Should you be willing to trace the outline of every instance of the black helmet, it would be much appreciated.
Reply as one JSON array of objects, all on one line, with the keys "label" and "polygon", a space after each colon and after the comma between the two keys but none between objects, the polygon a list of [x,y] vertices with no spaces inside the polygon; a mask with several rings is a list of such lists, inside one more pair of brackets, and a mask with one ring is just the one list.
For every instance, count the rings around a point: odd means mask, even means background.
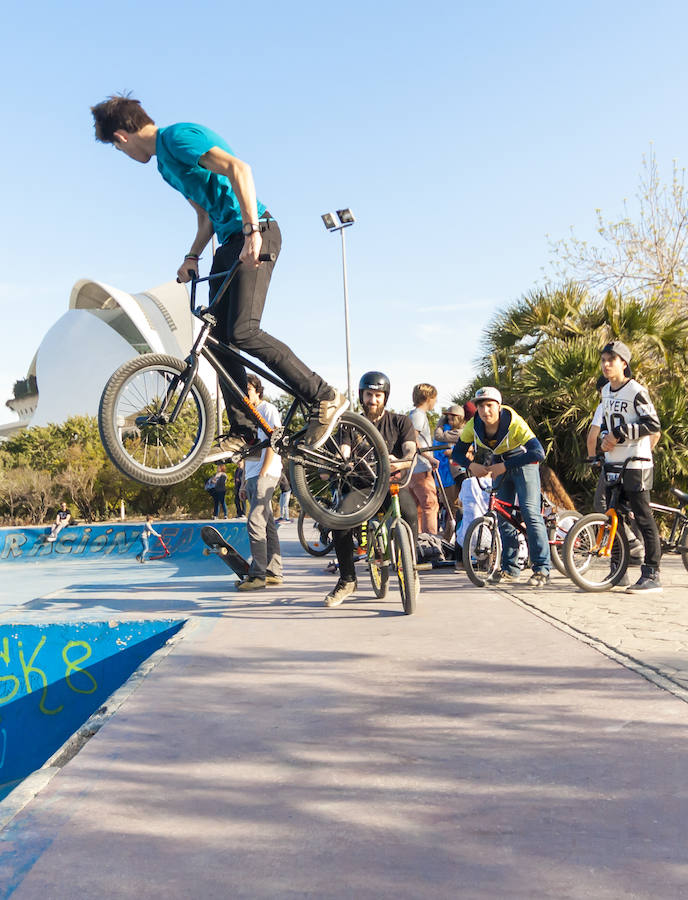
[{"label": "black helmet", "polygon": [[391,387],[389,379],[384,373],[377,371],[369,371],[362,376],[359,382],[359,402],[363,403],[362,393],[365,389],[384,392],[385,396],[385,406],[388,400]]}]

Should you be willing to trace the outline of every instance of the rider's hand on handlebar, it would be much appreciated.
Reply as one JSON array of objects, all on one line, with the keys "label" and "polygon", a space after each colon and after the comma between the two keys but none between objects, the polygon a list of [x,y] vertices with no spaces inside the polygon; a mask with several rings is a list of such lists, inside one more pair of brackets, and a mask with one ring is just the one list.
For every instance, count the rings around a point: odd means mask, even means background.
[{"label": "rider's hand on handlebar", "polygon": [[607,452],[613,450],[616,445],[618,444],[618,440],[610,433],[606,433],[600,445],[603,452]]},{"label": "rider's hand on handlebar", "polygon": [[189,272],[191,271],[195,273],[195,277],[198,278],[199,274],[198,267],[198,260],[186,257],[177,271],[177,281],[181,283],[187,283],[192,280]]},{"label": "rider's hand on handlebar", "polygon": [[262,245],[262,237],[260,232],[253,232],[252,234],[245,237],[243,247],[238,259],[245,265],[257,267],[261,264],[259,258]]}]

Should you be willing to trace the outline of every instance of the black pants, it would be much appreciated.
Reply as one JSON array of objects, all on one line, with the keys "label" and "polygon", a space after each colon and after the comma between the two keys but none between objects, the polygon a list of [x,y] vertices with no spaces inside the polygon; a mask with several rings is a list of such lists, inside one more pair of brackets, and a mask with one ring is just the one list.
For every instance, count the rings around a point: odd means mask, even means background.
[{"label": "black pants", "polygon": [[[659,570],[661,559],[661,544],[658,530],[649,504],[651,495],[649,490],[635,491],[625,489],[624,495],[633,513],[636,524],[642,536],[645,548],[644,565],[655,570]],[[609,502],[609,490],[606,497]]]},{"label": "black pants", "polygon": [[[310,402],[319,398],[327,391],[327,386],[319,376],[303,364],[287,346],[261,329],[260,323],[275,262],[264,262],[257,268],[241,265],[217,311],[217,325],[213,330],[213,335],[226,343],[230,343],[260,360],[282,380]],[[213,260],[211,274],[228,270],[238,259],[244,243],[244,234],[236,234],[219,247]],[[253,432],[256,426],[230,392],[222,384],[222,390],[231,429],[235,433]],[[279,254],[281,246],[281,234],[276,221],[261,222],[262,242],[261,252]],[[247,381],[244,367],[224,354],[214,351],[240,389],[246,394]],[[210,299],[220,289],[222,278],[210,283]]]},{"label": "black pants", "polygon": [[[336,555],[339,563],[340,579],[344,581],[352,582],[356,580],[354,561],[353,530],[334,531],[333,536]],[[417,510],[416,503],[409,490],[406,488],[399,491],[399,500],[401,516],[411,527],[413,534],[413,552],[415,557],[418,534]],[[388,494],[380,509],[387,511],[391,502],[391,495]]]}]

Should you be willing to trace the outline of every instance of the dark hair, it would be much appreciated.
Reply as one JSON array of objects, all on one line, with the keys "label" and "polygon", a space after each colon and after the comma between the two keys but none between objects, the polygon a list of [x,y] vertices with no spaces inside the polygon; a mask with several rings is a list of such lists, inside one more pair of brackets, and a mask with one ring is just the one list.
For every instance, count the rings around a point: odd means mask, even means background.
[{"label": "dark hair", "polygon": [[258,394],[259,398],[262,399],[264,389],[261,381],[256,375],[252,373],[247,373],[247,382],[253,386]]},{"label": "dark hair", "polygon": [[128,94],[112,95],[106,100],[92,107],[91,111],[94,119],[96,140],[105,143],[114,143],[114,132],[121,130],[130,133],[135,133],[148,124],[155,124],[153,120],[142,107],[140,101],[133,98]]}]

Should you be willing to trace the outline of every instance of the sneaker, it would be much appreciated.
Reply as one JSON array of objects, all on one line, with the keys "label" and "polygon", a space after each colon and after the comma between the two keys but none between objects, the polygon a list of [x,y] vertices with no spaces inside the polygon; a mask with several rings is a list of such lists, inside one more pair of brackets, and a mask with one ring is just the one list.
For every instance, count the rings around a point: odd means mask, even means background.
[{"label": "sneaker", "polygon": [[338,606],[349,596],[354,594],[357,589],[357,582],[345,581],[339,579],[334,589],[325,597],[324,606],[330,608]]},{"label": "sneaker", "polygon": [[254,576],[250,576],[241,581],[237,585],[236,590],[244,592],[262,589],[266,588],[266,579]]},{"label": "sneaker", "polygon": [[227,433],[217,436],[216,443],[220,450],[228,454],[233,454],[242,451],[247,445],[250,446],[258,441],[257,435],[252,433],[238,434]]},{"label": "sneaker", "polygon": [[282,585],[284,580],[282,576],[273,575],[268,573],[266,576],[265,581],[266,585],[271,585],[275,586]]},{"label": "sneaker", "polygon": [[330,436],[338,420],[348,407],[349,403],[348,399],[341,394],[334,388],[330,388],[328,397],[314,402],[311,406],[307,430],[302,442],[313,449],[321,447]]},{"label": "sneaker", "polygon": [[487,582],[489,584],[516,584],[520,582],[520,575],[513,575],[507,572],[498,570],[488,577]]},{"label": "sneaker", "polygon": [[550,579],[549,573],[545,572],[534,572],[527,582],[527,586],[528,586],[540,589],[545,587],[549,583]]},{"label": "sneaker", "polygon": [[626,592],[631,594],[638,593],[659,593],[663,591],[658,574],[652,575],[641,575],[640,579],[634,584],[626,588]]}]

